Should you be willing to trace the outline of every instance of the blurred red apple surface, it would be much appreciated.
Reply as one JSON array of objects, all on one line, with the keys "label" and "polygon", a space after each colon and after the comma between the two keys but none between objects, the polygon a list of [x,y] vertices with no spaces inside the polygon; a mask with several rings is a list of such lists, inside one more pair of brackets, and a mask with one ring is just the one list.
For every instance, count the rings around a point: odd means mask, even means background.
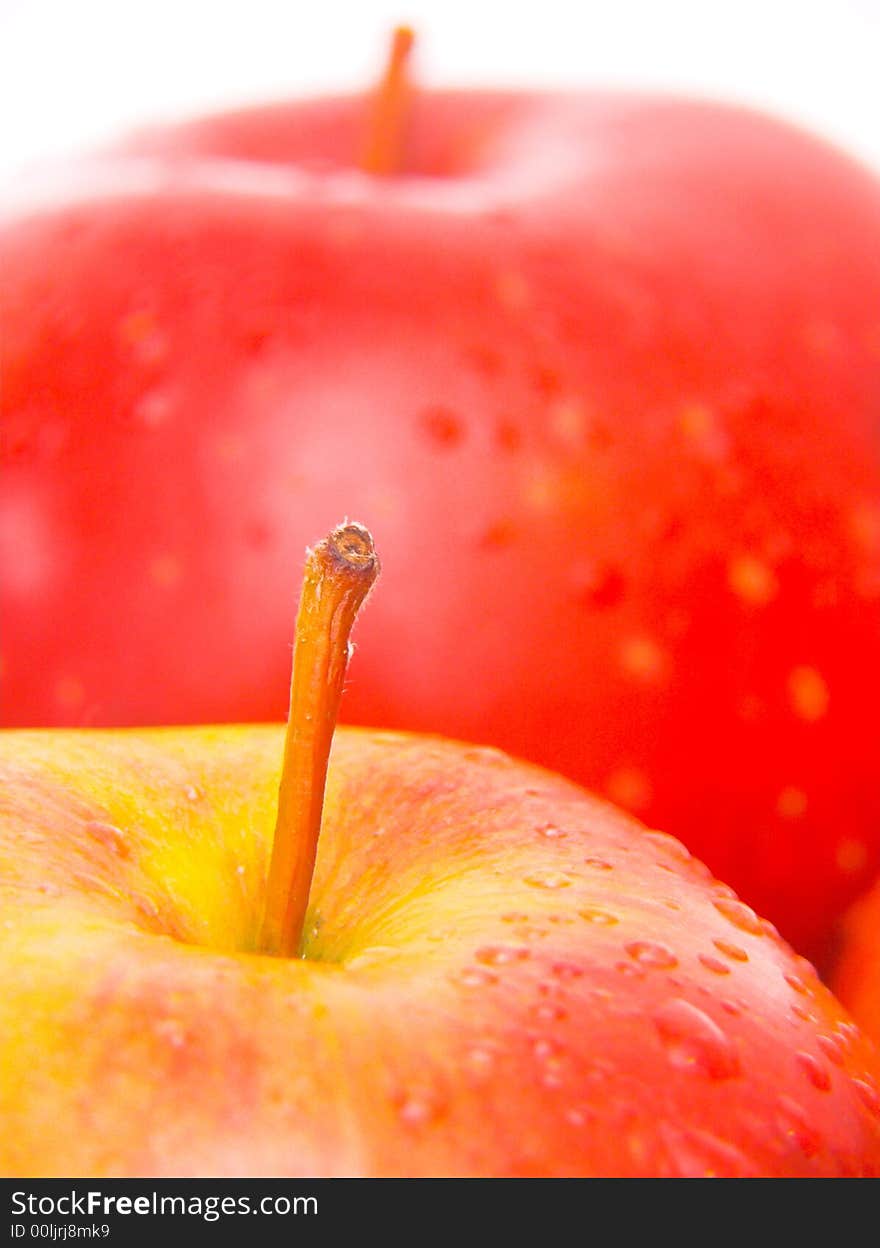
[{"label": "blurred red apple surface", "polygon": [[3,394],[3,721],[9,725],[110,725],[280,718],[290,610],[286,573],[300,548],[349,510],[384,532],[387,583],[361,628],[364,652],[345,707],[348,720],[486,741],[564,772],[677,835],[812,955],[836,916],[880,864],[880,736],[876,731],[880,618],[880,192],[876,178],[836,150],[781,123],[722,105],[636,95],[409,92],[376,153],[363,155],[372,102],[365,96],[281,105],[155,133],[7,204],[0,236]]},{"label": "blurred red apple surface", "polygon": [[834,990],[858,1020],[866,1033],[880,1046],[880,880],[864,896],[856,901],[844,917],[839,936],[839,948],[831,971],[828,977]]}]

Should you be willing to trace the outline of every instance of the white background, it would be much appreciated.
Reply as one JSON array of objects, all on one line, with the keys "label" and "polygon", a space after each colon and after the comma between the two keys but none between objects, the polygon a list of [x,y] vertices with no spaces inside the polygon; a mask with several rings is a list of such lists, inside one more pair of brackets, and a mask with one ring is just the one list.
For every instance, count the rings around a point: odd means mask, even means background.
[{"label": "white background", "polygon": [[0,0],[0,176],[8,176],[22,165],[95,143],[136,125],[233,104],[305,93],[363,88],[377,76],[390,27],[403,20],[417,27],[417,76],[425,85],[663,87],[745,101],[809,125],[880,167],[880,0],[568,0],[407,1],[394,5],[374,0],[129,0]]}]

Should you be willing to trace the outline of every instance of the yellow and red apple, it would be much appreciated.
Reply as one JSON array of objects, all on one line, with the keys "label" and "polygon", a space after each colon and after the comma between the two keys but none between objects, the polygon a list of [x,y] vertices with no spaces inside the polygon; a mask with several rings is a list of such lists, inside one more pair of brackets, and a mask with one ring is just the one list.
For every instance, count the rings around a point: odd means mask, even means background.
[{"label": "yellow and red apple", "polygon": [[[9,730],[0,735],[0,943],[5,970],[0,1005],[0,1168],[6,1175],[615,1175],[880,1175],[880,1056],[801,957],[673,838],[646,828],[564,779],[496,751],[415,735],[342,728],[333,746],[321,825],[324,770],[355,605],[343,599],[332,560],[306,584],[298,624],[290,726],[262,726],[105,730]],[[348,526],[342,563],[362,558],[362,536]],[[285,872],[299,877],[297,905],[285,893]]]}]

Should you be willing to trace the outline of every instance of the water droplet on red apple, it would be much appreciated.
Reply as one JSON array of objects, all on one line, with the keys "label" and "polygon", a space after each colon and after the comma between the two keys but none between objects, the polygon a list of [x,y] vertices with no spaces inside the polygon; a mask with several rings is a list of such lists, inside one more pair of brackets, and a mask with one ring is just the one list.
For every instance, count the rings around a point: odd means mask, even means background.
[{"label": "water droplet on red apple", "polygon": [[726,975],[731,973],[731,967],[720,959],[708,954],[700,954],[698,960],[704,968],[715,974],[722,975]]},{"label": "water droplet on red apple", "polygon": [[570,876],[560,872],[546,869],[538,869],[524,876],[524,883],[532,887],[549,890],[557,890],[571,886],[573,882]]},{"label": "water droplet on red apple", "polygon": [[682,862],[691,862],[692,855],[681,842],[669,834],[661,831],[651,829],[642,833],[642,840],[658,848],[667,856]]},{"label": "water droplet on red apple", "polygon": [[499,449],[508,452],[518,451],[522,444],[522,435],[520,429],[510,421],[500,420],[497,425],[495,432],[495,442]]},{"label": "water droplet on red apple", "polygon": [[845,1047],[840,1037],[834,1034],[822,1034],[817,1037],[817,1044],[825,1057],[835,1065],[843,1066],[846,1058]]},{"label": "water droplet on red apple", "polygon": [[117,856],[125,858],[129,857],[131,850],[124,833],[117,827],[111,824],[99,821],[88,821],[85,825],[85,830],[92,839]]},{"label": "water droplet on red apple", "polygon": [[720,897],[713,900],[713,904],[720,914],[736,927],[750,934],[759,935],[763,934],[761,920],[749,906],[735,898]]},{"label": "water droplet on red apple", "polygon": [[628,955],[636,962],[644,967],[654,969],[672,969],[678,965],[678,959],[669,947],[661,943],[646,941],[636,941],[627,943],[624,947]]},{"label": "water droplet on red apple", "polygon": [[794,1000],[790,1007],[792,1014],[799,1019],[806,1022],[816,1022],[816,1015],[798,1002]]},{"label": "water droplet on red apple", "polygon": [[488,1049],[481,1047],[475,1047],[467,1051],[465,1057],[466,1063],[470,1072],[478,1076],[484,1076],[489,1074],[495,1065],[495,1055]]},{"label": "water droplet on red apple", "polygon": [[620,974],[626,977],[642,979],[645,978],[645,970],[632,962],[626,962],[620,961],[615,964],[615,970]]},{"label": "water droplet on red apple", "polygon": [[842,1020],[837,1025],[836,1030],[840,1037],[842,1042],[847,1048],[851,1047],[861,1039],[861,1034],[860,1030],[856,1024],[850,1021]]},{"label": "water droplet on red apple", "polygon": [[852,1078],[851,1082],[864,1106],[873,1114],[880,1117],[880,1095],[873,1083],[866,1079]]},{"label": "water droplet on red apple", "polygon": [[163,388],[154,388],[145,392],[134,404],[131,410],[131,419],[141,428],[148,431],[155,431],[167,423],[172,415],[174,403],[171,393]]},{"label": "water droplet on red apple", "polygon": [[558,979],[566,981],[574,980],[582,977],[584,973],[584,968],[575,962],[561,961],[553,964],[551,968],[551,974]]},{"label": "water droplet on red apple", "polygon": [[436,1099],[427,1096],[413,1094],[405,1096],[398,1106],[398,1115],[402,1123],[409,1127],[417,1128],[430,1124],[439,1116],[440,1106]]},{"label": "water droplet on red apple", "polygon": [[177,1020],[172,1018],[159,1019],[155,1025],[155,1032],[172,1048],[179,1049],[185,1046],[187,1037],[183,1024]]},{"label": "water droplet on red apple", "polygon": [[517,538],[518,527],[515,521],[508,517],[500,517],[484,527],[480,532],[477,538],[478,545],[487,550],[499,550],[511,546]]},{"label": "water droplet on red apple", "polygon": [[497,983],[498,977],[493,973],[478,967],[464,967],[453,975],[453,980],[466,987],[472,988],[485,987]]},{"label": "water droplet on red apple", "polygon": [[474,956],[476,960],[486,965],[495,966],[504,966],[528,959],[530,955],[528,950],[524,948],[505,946],[486,946],[477,950]]},{"label": "water droplet on red apple", "polygon": [[585,864],[594,870],[607,871],[613,870],[613,865],[606,860],[598,857],[589,857],[584,860]]},{"label": "water droplet on red apple", "polygon": [[494,746],[476,746],[465,749],[462,756],[466,759],[484,765],[508,768],[513,765],[513,759],[504,751]]},{"label": "water droplet on red apple", "polygon": [[626,581],[621,571],[613,565],[585,563],[577,566],[572,572],[570,578],[571,594],[575,601],[595,610],[605,610],[615,607],[621,603],[626,593]]},{"label": "water droplet on red apple", "polygon": [[542,1022],[560,1022],[565,1020],[568,1016],[568,1011],[563,1007],[555,1002],[543,1001],[534,1006],[531,1011],[534,1017]]},{"label": "water droplet on red apple", "polygon": [[435,405],[424,410],[420,415],[421,428],[435,447],[443,449],[450,449],[460,443],[464,436],[464,426],[458,415],[447,406]]},{"label": "water droplet on red apple", "polygon": [[799,1104],[786,1095],[780,1095],[777,1100],[778,1113],[777,1126],[786,1140],[795,1145],[808,1160],[817,1154],[821,1145],[821,1137],[815,1128],[811,1125],[809,1117]]},{"label": "water droplet on red apple", "polygon": [[654,1016],[654,1023],[671,1063],[679,1069],[692,1069],[714,1080],[725,1080],[741,1074],[741,1067],[738,1055],[733,1045],[722,1029],[708,1014],[680,997],[666,1003]]},{"label": "water droplet on red apple", "polygon": [[713,939],[713,945],[725,956],[735,961],[742,962],[747,962],[749,959],[748,953],[739,946],[721,939]]},{"label": "water droplet on red apple", "polygon": [[611,926],[616,925],[619,921],[618,917],[610,912],[595,908],[586,908],[578,912],[580,917],[587,922],[601,926]]},{"label": "water droplet on red apple", "polygon": [[540,835],[548,839],[564,839],[569,834],[553,824],[546,824],[537,829]]},{"label": "water droplet on red apple", "polygon": [[831,1079],[827,1068],[816,1058],[811,1054],[804,1051],[800,1051],[795,1054],[795,1060],[798,1066],[805,1075],[813,1087],[821,1091],[829,1091],[831,1086]]}]

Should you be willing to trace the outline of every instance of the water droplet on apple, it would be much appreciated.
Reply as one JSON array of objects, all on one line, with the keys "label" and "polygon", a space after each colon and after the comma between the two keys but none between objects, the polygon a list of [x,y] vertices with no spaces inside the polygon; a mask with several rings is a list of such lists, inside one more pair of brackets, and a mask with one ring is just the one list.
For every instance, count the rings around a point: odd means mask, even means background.
[{"label": "water droplet on apple", "polygon": [[827,1068],[811,1054],[804,1051],[800,1051],[795,1054],[795,1060],[798,1066],[808,1079],[812,1086],[821,1091],[829,1091],[831,1086],[831,1079]]},{"label": "water droplet on apple", "polygon": [[478,967],[466,967],[453,974],[452,978],[461,985],[472,988],[485,987],[497,983],[498,977],[493,973]]},{"label": "water droplet on apple", "polygon": [[583,967],[576,963],[570,962],[555,962],[551,968],[551,974],[557,978],[566,981],[574,980],[582,977],[584,973]]},{"label": "water droplet on apple", "polygon": [[860,1099],[867,1109],[873,1114],[880,1117],[880,1095],[873,1083],[867,1080],[853,1077],[851,1081]]},{"label": "water droplet on apple", "polygon": [[641,966],[653,969],[672,969],[678,965],[678,959],[669,947],[660,943],[645,941],[635,941],[627,943],[624,947],[628,955]]},{"label": "water droplet on apple", "polygon": [[740,962],[747,962],[749,959],[748,953],[739,946],[721,939],[714,939],[713,944],[722,954],[731,959]]},{"label": "water droplet on apple", "polygon": [[490,1050],[480,1047],[476,1047],[469,1050],[466,1055],[467,1068],[474,1074],[481,1076],[488,1075],[495,1064],[495,1056]]},{"label": "water droplet on apple", "polygon": [[515,935],[518,940],[530,941],[534,941],[546,938],[549,934],[548,930],[532,925],[521,925],[516,928]]},{"label": "water droplet on apple", "polygon": [[168,391],[162,388],[153,388],[143,394],[134,404],[131,410],[131,419],[141,428],[150,431],[155,431],[168,422],[171,416],[173,408],[173,397]]},{"label": "water droplet on apple", "polygon": [[540,1079],[543,1086],[550,1089],[560,1088],[565,1084],[569,1062],[564,1056],[551,1056],[542,1063]]},{"label": "water droplet on apple", "polygon": [[495,430],[495,443],[500,450],[507,452],[514,452],[520,449],[522,442],[522,434],[517,425],[508,420],[499,420]]},{"label": "water droplet on apple", "polygon": [[185,1046],[187,1037],[184,1027],[177,1019],[166,1018],[158,1021],[155,1025],[155,1032],[172,1048],[179,1049]]},{"label": "water droplet on apple", "polygon": [[548,839],[563,839],[569,834],[553,824],[547,824],[536,829],[540,835]]},{"label": "water droplet on apple", "polygon": [[513,765],[513,760],[505,751],[493,746],[477,746],[466,749],[463,753],[463,757],[467,760],[491,766],[508,768]]},{"label": "water droplet on apple", "polygon": [[606,860],[598,857],[589,857],[584,860],[585,864],[595,870],[605,871],[609,871],[613,870],[613,865]]},{"label": "water droplet on apple", "polygon": [[85,830],[92,839],[117,856],[127,859],[130,855],[131,850],[124,833],[114,825],[98,821],[88,821],[85,826]]},{"label": "water droplet on apple", "polygon": [[518,529],[515,521],[506,517],[502,517],[493,521],[482,529],[477,538],[477,544],[487,550],[500,550],[510,546],[514,543],[517,537]]},{"label": "water droplet on apple", "polygon": [[626,977],[641,979],[645,978],[645,970],[631,962],[626,962],[620,961],[615,964],[615,970],[620,974]]},{"label": "water droplet on apple", "polygon": [[816,1021],[816,1016],[811,1011],[804,1007],[801,1003],[794,1001],[790,1007],[792,1014],[799,1019],[806,1022],[812,1022]]},{"label": "water droplet on apple", "polygon": [[642,769],[631,766],[621,766],[612,771],[605,782],[604,789],[606,795],[613,803],[637,814],[645,812],[650,804],[653,796],[653,786],[648,776]]},{"label": "water droplet on apple", "polygon": [[836,1030],[840,1037],[843,1044],[849,1049],[861,1039],[861,1033],[856,1023],[843,1020],[837,1024]]},{"label": "water droplet on apple", "polygon": [[506,946],[486,946],[477,950],[474,956],[476,960],[486,965],[497,966],[509,965],[530,958],[528,949]]},{"label": "water droplet on apple", "polygon": [[697,1071],[714,1080],[725,1080],[741,1074],[739,1058],[733,1045],[719,1025],[702,1010],[681,998],[676,998],[666,1003],[654,1016],[654,1023],[671,1063],[677,1068]]},{"label": "water droplet on apple", "polygon": [[420,415],[421,428],[434,446],[441,449],[450,449],[460,443],[464,436],[464,426],[458,415],[447,406],[437,405],[424,409]]},{"label": "water droplet on apple", "polygon": [[809,995],[809,991],[807,986],[799,976],[789,973],[784,973],[785,982],[796,992],[802,995]]},{"label": "water droplet on apple", "polygon": [[200,800],[202,796],[201,790],[196,785],[190,784],[185,788],[185,795],[188,800],[194,802]]},{"label": "water droplet on apple", "polygon": [[713,904],[720,914],[736,927],[750,934],[759,935],[763,934],[761,921],[754,911],[744,903],[734,898],[720,897],[713,900]]},{"label": "water droplet on apple", "polygon": [[844,1066],[846,1056],[844,1043],[837,1034],[821,1034],[817,1039],[818,1046],[829,1061],[838,1066]]},{"label": "water droplet on apple", "polygon": [[579,911],[579,916],[584,920],[589,923],[601,926],[609,926],[616,925],[619,921],[617,916],[601,909],[592,908],[588,908]]},{"label": "water droplet on apple", "polygon": [[439,1104],[435,1099],[417,1095],[408,1095],[400,1103],[398,1107],[398,1115],[402,1123],[409,1127],[417,1128],[433,1122],[439,1116]]},{"label": "water droplet on apple", "polygon": [[708,954],[700,954],[698,960],[704,968],[715,974],[722,975],[727,975],[731,973],[731,967],[720,959]]},{"label": "water droplet on apple", "polygon": [[777,1126],[786,1140],[796,1145],[803,1155],[809,1159],[815,1156],[821,1145],[821,1137],[811,1124],[808,1116],[799,1104],[786,1095],[780,1095],[777,1099]]},{"label": "water droplet on apple", "polygon": [[642,833],[642,840],[646,841],[659,849],[667,856],[682,862],[691,862],[692,855],[681,842],[669,834],[658,830],[648,830]]},{"label": "water droplet on apple", "polygon": [[626,581],[621,571],[613,565],[588,563],[578,565],[572,572],[570,578],[571,594],[575,601],[595,610],[606,610],[621,604],[626,592]]},{"label": "water droplet on apple", "polygon": [[568,1011],[560,1005],[556,1003],[547,1001],[543,1001],[534,1006],[531,1011],[534,1017],[542,1022],[560,1022],[565,1020],[568,1016]]},{"label": "water droplet on apple", "polygon": [[159,918],[160,911],[153,899],[145,895],[140,895],[135,900],[136,909],[146,918],[152,922]]},{"label": "water droplet on apple", "polygon": [[550,890],[557,890],[571,886],[573,882],[570,876],[560,872],[542,869],[533,871],[524,877],[524,883],[532,887]]}]

